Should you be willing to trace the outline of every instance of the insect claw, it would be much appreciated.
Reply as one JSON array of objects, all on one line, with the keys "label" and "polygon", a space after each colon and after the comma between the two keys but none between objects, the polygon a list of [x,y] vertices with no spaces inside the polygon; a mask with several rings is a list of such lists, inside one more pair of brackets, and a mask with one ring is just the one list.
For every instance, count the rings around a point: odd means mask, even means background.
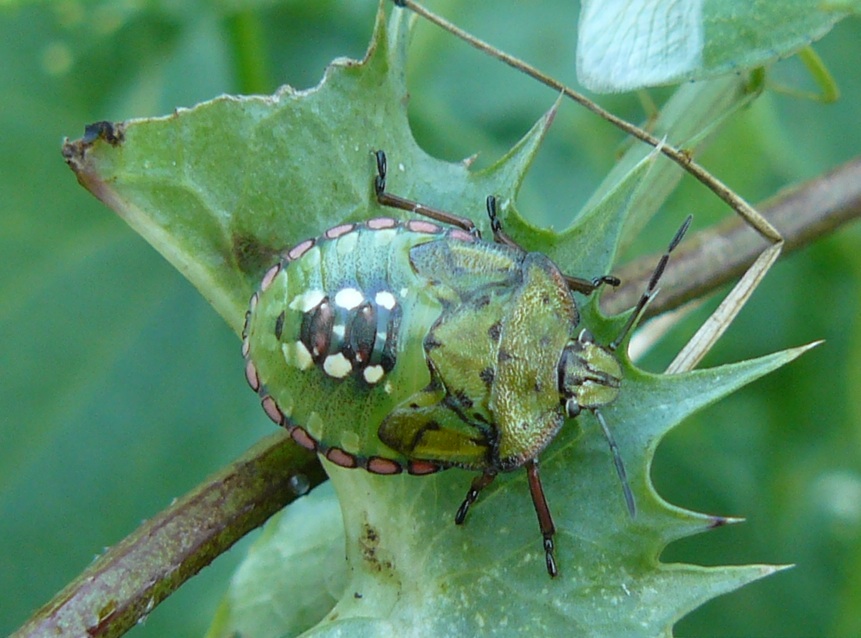
[{"label": "insect claw", "polygon": [[469,510],[470,505],[476,501],[480,492],[494,480],[496,475],[493,473],[485,473],[478,476],[473,480],[465,498],[458,510],[455,517],[455,523],[459,525],[463,524]]},{"label": "insect claw", "polygon": [[613,287],[617,287],[621,284],[621,280],[617,277],[610,275],[603,275],[592,279],[592,284],[594,288],[598,288],[600,285],[605,284]]},{"label": "insect claw", "polygon": [[551,577],[556,577],[558,574],[557,564],[555,558],[555,549],[552,537],[545,536],[544,541],[544,545],[546,566],[548,573]]},{"label": "insect claw", "polygon": [[470,498],[471,492],[464,500],[460,506],[456,514],[455,519],[455,523],[458,525],[462,525],[465,519],[469,509],[471,503]]},{"label": "insect claw", "polygon": [[387,157],[383,150],[372,151],[376,159],[377,169],[377,174],[374,179],[373,184],[377,201],[380,205],[421,215],[438,222],[451,225],[466,231],[479,240],[482,236],[471,219],[421,204],[422,203],[393,194],[386,191]]},{"label": "insect claw", "polygon": [[374,183],[375,193],[378,198],[385,192],[386,185],[387,165],[386,153],[382,150],[378,150],[374,152],[377,165],[377,175],[375,178]]}]

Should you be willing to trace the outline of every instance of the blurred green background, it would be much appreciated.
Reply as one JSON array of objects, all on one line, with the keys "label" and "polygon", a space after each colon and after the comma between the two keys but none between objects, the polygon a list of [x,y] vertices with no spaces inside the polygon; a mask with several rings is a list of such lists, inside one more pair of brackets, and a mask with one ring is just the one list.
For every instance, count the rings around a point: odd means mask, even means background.
[{"label": "blurred green background", "polygon": [[[0,171],[0,574],[0,634],[8,634],[103,551],[272,429],[243,380],[237,339],[189,284],[114,215],[78,186],[58,153],[63,136],[79,137],[88,122],[165,114],[222,93],[271,92],[283,82],[303,89],[317,84],[328,61],[337,56],[363,57],[377,2],[348,0],[260,2],[60,2],[4,4],[0,11],[0,142],[5,160]],[[734,361],[823,338],[825,345],[679,427],[661,446],[653,472],[659,490],[669,501],[701,511],[747,517],[749,522],[678,543],[666,550],[664,560],[709,564],[754,562],[797,563],[797,567],[708,604],[678,624],[677,634],[705,636],[856,636],[861,634],[861,316],[861,231],[857,224],[779,262],[706,364]],[[861,152],[861,21],[849,18],[814,46],[838,81],[843,98],[829,106],[770,91],[720,132],[702,158],[705,165],[752,202],[759,201],[786,185],[815,177]],[[419,24],[410,53],[411,114],[417,138],[431,154],[454,160],[479,152],[479,167],[497,158],[554,102],[556,95],[423,23]],[[536,223],[563,226],[609,169],[624,139],[616,130],[571,104],[564,104],[521,195],[519,209]],[[462,26],[574,85],[576,4],[570,1],[440,0],[432,5]],[[131,636],[202,635],[242,550],[242,543],[159,607]],[[730,214],[709,192],[688,179],[631,250],[631,255],[662,246],[685,214],[695,213],[695,231]],[[686,321],[644,364],[658,370],[705,316],[705,308]],[[812,82],[797,60],[779,63],[769,80],[801,89]],[[645,118],[640,101],[630,96],[603,96],[599,102],[634,122]]]}]

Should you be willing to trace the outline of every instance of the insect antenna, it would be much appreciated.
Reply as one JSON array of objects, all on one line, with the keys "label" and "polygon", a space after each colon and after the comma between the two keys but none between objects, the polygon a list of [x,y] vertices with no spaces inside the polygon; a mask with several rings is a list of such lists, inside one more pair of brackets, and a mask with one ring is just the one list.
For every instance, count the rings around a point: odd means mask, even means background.
[{"label": "insect antenna", "polygon": [[592,410],[599,423],[609,446],[615,467],[620,481],[622,485],[623,492],[627,508],[632,519],[636,517],[636,505],[622,457],[617,444],[603,416],[597,408]]},{"label": "insect antenna", "polygon": [[[660,258],[647,286],[631,313],[624,327],[616,339],[607,346],[608,350],[615,351],[636,324],[647,304],[658,292],[657,286],[666,268],[670,255],[681,241],[689,228],[693,217],[689,215],[675,234],[666,251]],[[624,496],[628,510],[633,519],[636,515],[636,505],[622,457],[617,444],[601,412],[597,409],[591,409],[600,425],[611,452],[616,470],[623,489]]]},{"label": "insect antenna", "polygon": [[670,255],[681,241],[689,228],[693,217],[689,215],[675,234],[666,251],[661,257],[655,269],[645,290],[635,306],[622,330],[615,340],[608,345],[608,350],[615,351],[636,324],[647,304],[658,292],[657,285],[668,263]]}]

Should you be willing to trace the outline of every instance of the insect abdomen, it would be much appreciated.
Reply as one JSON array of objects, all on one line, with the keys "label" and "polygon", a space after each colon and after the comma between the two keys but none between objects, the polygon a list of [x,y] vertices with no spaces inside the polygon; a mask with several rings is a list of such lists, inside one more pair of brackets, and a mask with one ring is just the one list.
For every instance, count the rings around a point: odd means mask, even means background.
[{"label": "insect abdomen", "polygon": [[[246,323],[244,348],[248,381],[260,395],[264,409],[273,420],[291,429],[295,439],[305,446],[321,451],[337,464],[391,473],[410,466],[408,460],[382,443],[377,435],[380,424],[393,407],[431,382],[421,343],[443,308],[431,285],[413,269],[409,256],[412,247],[438,239],[474,241],[468,233],[419,220],[402,223],[384,217],[361,224],[347,224],[331,229],[319,238],[302,242],[285,254],[281,262],[268,271],[252,300]],[[427,464],[417,464],[415,471],[428,471]]]}]

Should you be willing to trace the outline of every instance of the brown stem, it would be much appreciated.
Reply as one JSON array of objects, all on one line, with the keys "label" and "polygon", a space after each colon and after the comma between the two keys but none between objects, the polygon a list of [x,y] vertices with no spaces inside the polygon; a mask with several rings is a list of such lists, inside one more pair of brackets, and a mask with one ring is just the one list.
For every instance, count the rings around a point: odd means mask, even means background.
[{"label": "brown stem", "polygon": [[12,638],[52,636],[74,638],[89,636],[104,638],[122,635],[183,583],[227,550],[230,546],[298,496],[325,479],[325,474],[315,455],[297,446],[284,432],[271,436],[253,447],[235,462],[210,477],[201,485],[139,528],[109,550],[34,615]]},{"label": "brown stem", "polygon": [[666,144],[661,140],[639,127],[611,113],[596,103],[530,64],[504,52],[476,37],[412,0],[396,0],[397,5],[407,8],[459,38],[471,46],[484,53],[531,77],[542,84],[564,95],[618,128],[632,136],[653,147],[676,163],[708,188],[717,196],[743,217],[750,226],[774,243],[779,243],[782,238],[775,228],[764,219],[747,202],[731,189],[693,160],[689,152]]},{"label": "brown stem", "polygon": [[[742,274],[768,244],[736,216],[725,222],[691,236],[677,248],[661,281],[661,292],[646,309],[646,316],[654,316],[683,305],[687,301],[705,296]],[[779,230],[786,242],[784,253],[803,247],[861,216],[861,156],[846,163],[829,173],[802,184],[781,191],[758,207],[759,212]],[[641,257],[613,272],[623,283],[618,288],[605,290],[601,300],[601,310],[607,314],[618,314],[634,306],[646,285],[659,255]]]}]

